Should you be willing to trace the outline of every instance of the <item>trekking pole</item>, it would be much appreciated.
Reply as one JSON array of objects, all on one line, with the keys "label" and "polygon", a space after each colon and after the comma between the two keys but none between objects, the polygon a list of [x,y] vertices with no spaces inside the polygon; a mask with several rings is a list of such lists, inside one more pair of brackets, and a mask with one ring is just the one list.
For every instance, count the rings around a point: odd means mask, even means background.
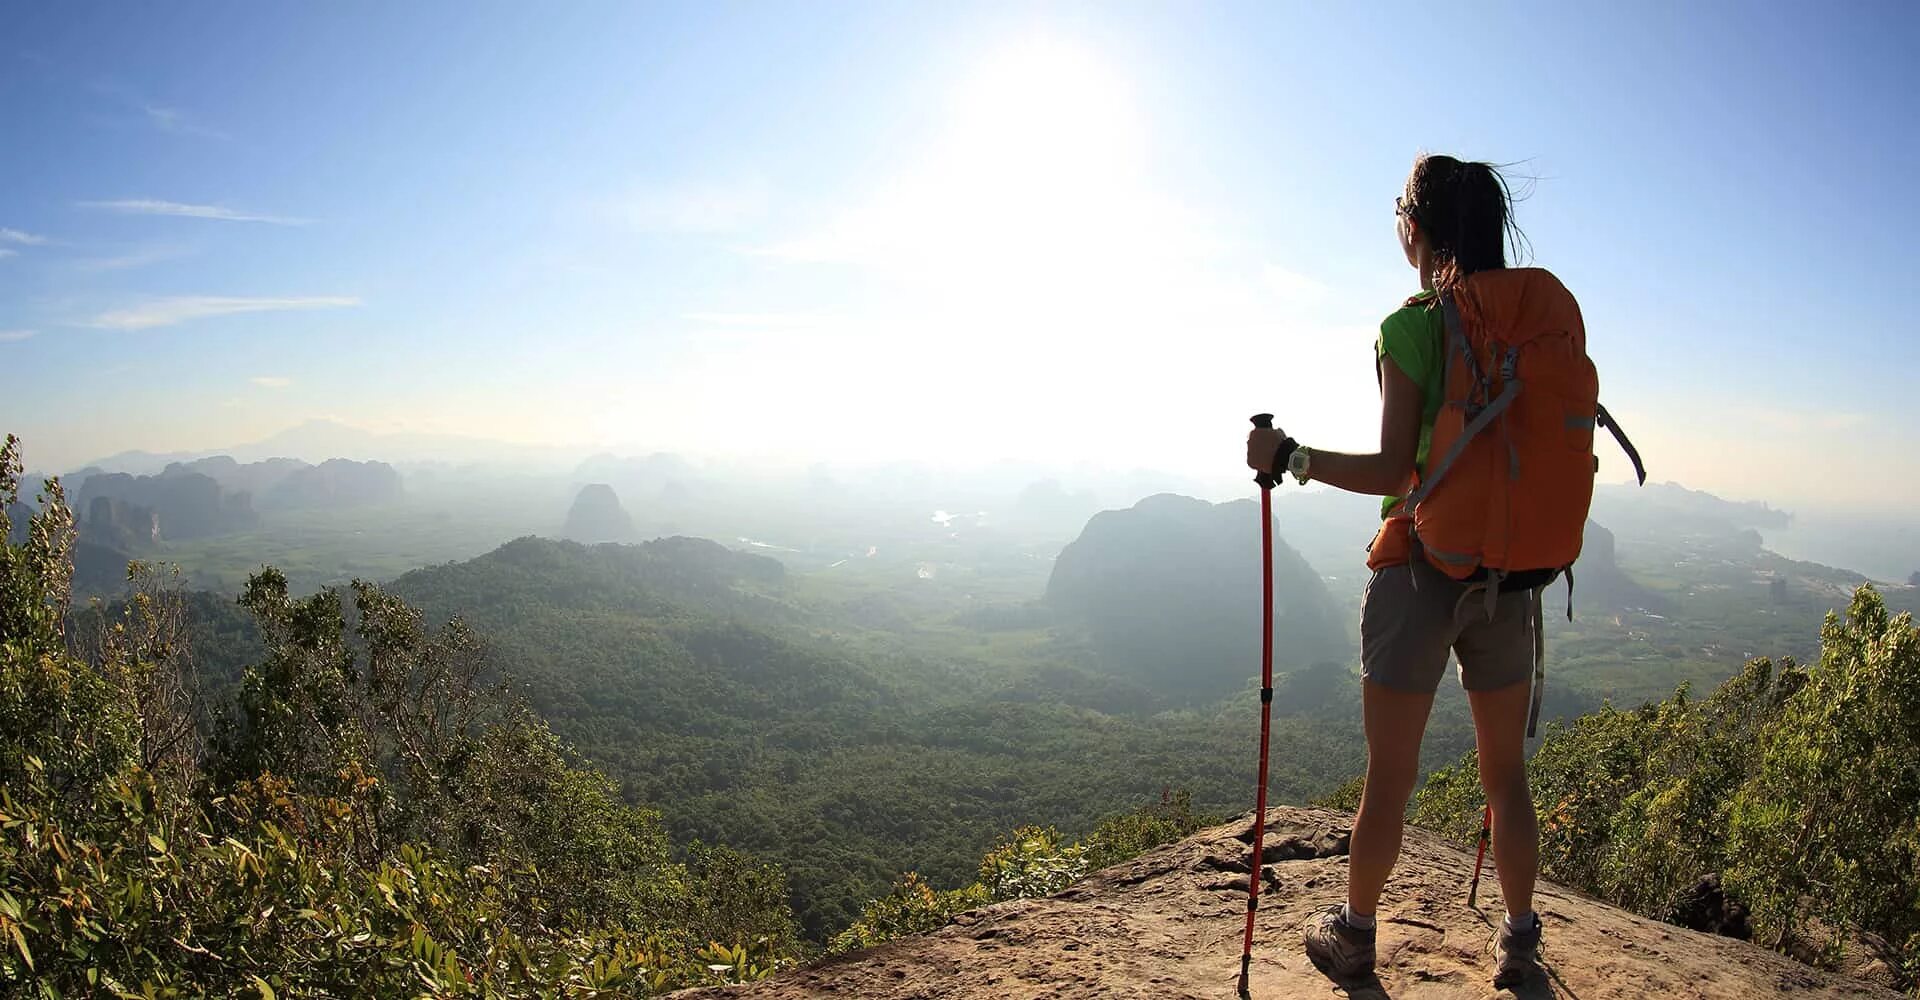
[{"label": "trekking pole", "polygon": [[[1249,866],[1249,892],[1246,911],[1242,961],[1237,993],[1242,999],[1250,996],[1249,978],[1254,927],[1261,879],[1265,812],[1268,778],[1268,761],[1271,707],[1273,694],[1273,608],[1272,588],[1273,570],[1271,512],[1271,493],[1276,481],[1267,471],[1260,471],[1255,479],[1261,490],[1262,580],[1262,654],[1261,721],[1257,793],[1256,798],[1257,819],[1254,827]],[[1250,418],[1256,428],[1271,429],[1273,416],[1263,413]]]},{"label": "trekking pole", "polygon": [[1470,909],[1475,908],[1483,863],[1490,837],[1491,806],[1489,801],[1483,812],[1483,822],[1479,835],[1475,869],[1471,883],[1468,904]]}]

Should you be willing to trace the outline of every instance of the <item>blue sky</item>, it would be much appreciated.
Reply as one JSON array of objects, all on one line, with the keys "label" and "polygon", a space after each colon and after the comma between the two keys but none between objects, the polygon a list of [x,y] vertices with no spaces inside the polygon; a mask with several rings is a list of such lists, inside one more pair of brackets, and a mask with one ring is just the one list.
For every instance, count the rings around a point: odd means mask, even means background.
[{"label": "blue sky", "polygon": [[1600,4],[1552,13],[1525,6],[775,4],[328,4],[297,9],[214,5],[12,4],[0,10],[0,417],[51,468],[127,448],[184,449],[236,444],[318,416],[383,430],[459,431],[507,440],[802,459],[1059,460],[1233,476],[1245,412],[1266,408],[1308,443],[1364,447],[1378,420],[1368,353],[1376,323],[1415,284],[1392,238],[1391,200],[1419,149],[1516,162],[1534,254],[1581,296],[1606,399],[1640,439],[1658,478],[1792,505],[1886,509],[1920,485],[1913,414],[1913,178],[1920,175],[1911,5]]}]

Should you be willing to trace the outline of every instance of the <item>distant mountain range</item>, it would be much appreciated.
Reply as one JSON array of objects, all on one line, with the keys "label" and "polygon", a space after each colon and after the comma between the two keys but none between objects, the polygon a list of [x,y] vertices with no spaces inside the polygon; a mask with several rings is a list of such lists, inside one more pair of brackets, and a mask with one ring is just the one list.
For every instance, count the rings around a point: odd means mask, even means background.
[{"label": "distant mountain range", "polygon": [[155,475],[136,475],[88,467],[63,479],[81,528],[90,541],[134,552],[151,543],[207,537],[251,528],[259,522],[259,510],[304,509],[335,509],[396,502],[404,496],[398,472],[385,463],[330,459],[316,466],[286,458],[243,464],[227,455],[170,464]]},{"label": "distant mountain range", "polygon": [[259,517],[248,492],[227,490],[217,479],[175,464],[159,475],[139,476],[86,469],[67,477],[65,483],[84,536],[98,528],[119,534],[141,523],[145,527],[132,530],[148,542],[194,539],[241,530],[256,525]]},{"label": "distant mountain range", "polygon": [[1641,487],[1604,484],[1595,487],[1594,518],[1622,529],[1651,522],[1666,530],[1719,530],[1729,527],[1744,529],[1780,529],[1788,527],[1794,521],[1791,513],[1757,501],[1729,501],[1710,493],[1691,489],[1674,482],[1662,482]]},{"label": "distant mountain range", "polygon": [[332,420],[315,418],[257,441],[241,443],[222,448],[188,452],[156,453],[135,450],[123,452],[87,463],[89,467],[103,471],[145,475],[157,473],[169,465],[220,456],[229,457],[240,464],[290,458],[316,463],[335,458],[391,462],[476,463],[548,468],[557,472],[580,460],[584,450],[520,444],[460,435],[409,432],[385,433],[367,430]]}]

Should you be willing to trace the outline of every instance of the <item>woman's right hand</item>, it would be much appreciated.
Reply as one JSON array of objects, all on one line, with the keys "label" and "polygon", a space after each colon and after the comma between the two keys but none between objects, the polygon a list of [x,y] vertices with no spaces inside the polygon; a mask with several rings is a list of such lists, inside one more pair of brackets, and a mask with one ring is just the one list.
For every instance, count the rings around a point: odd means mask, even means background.
[{"label": "woman's right hand", "polygon": [[1275,460],[1281,445],[1286,439],[1286,433],[1278,428],[1255,428],[1250,431],[1247,441],[1247,466],[1257,472],[1273,474]]}]

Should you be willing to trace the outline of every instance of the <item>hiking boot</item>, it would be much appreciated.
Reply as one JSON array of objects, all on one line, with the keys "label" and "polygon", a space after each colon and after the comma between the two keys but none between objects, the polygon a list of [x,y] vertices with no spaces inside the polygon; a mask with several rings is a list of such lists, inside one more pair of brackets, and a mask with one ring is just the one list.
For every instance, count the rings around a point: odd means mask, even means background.
[{"label": "hiking boot", "polygon": [[1372,972],[1375,962],[1375,929],[1353,927],[1345,920],[1343,907],[1335,905],[1314,913],[1303,926],[1305,949],[1310,960],[1323,972],[1337,979],[1357,978]]},{"label": "hiking boot", "polygon": [[1538,954],[1542,933],[1542,925],[1536,914],[1530,922],[1530,927],[1516,929],[1503,919],[1494,944],[1496,971],[1493,984],[1496,989],[1512,989],[1521,986],[1538,967]]}]

